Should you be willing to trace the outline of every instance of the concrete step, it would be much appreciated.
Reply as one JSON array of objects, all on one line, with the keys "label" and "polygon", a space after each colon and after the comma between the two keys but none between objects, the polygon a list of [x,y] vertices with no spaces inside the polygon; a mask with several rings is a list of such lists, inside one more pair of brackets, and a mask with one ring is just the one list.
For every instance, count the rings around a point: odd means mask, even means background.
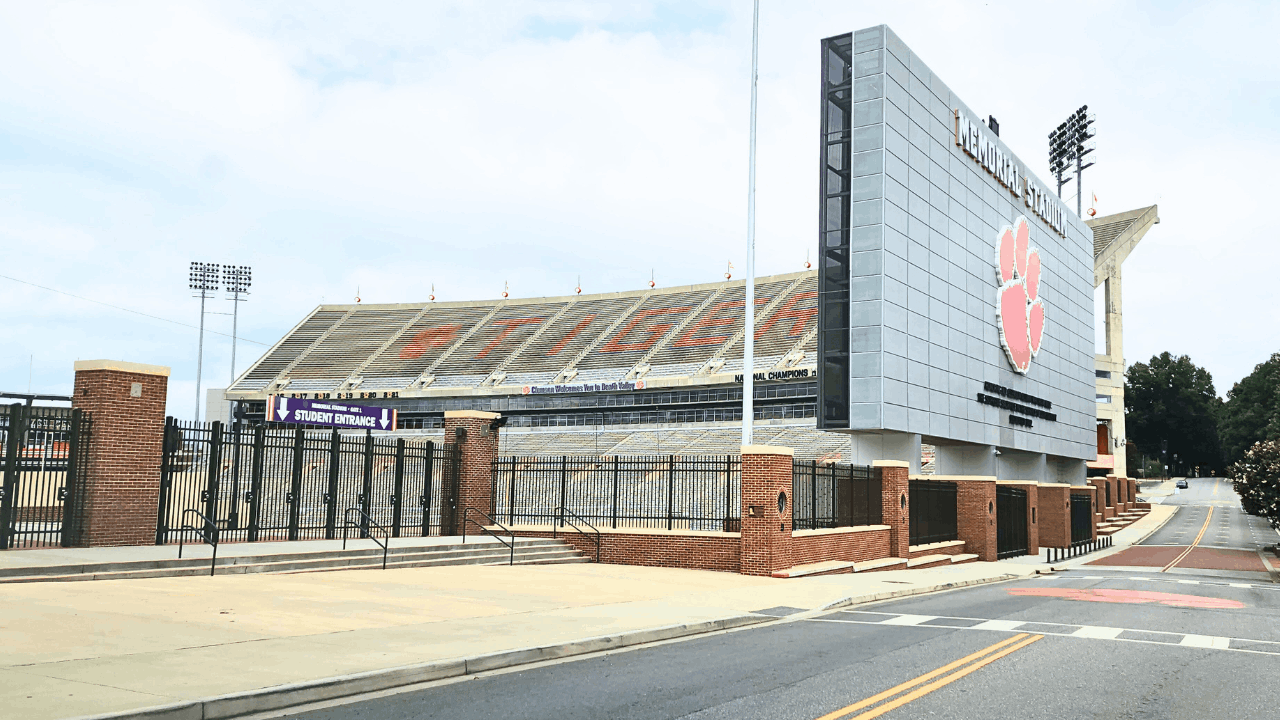
[{"label": "concrete step", "polygon": [[926,555],[908,560],[907,565],[907,569],[920,569],[948,564],[952,564],[952,555]]},{"label": "concrete step", "polygon": [[[209,558],[172,559],[34,568],[7,568],[0,576],[0,583],[46,582],[193,576],[208,575],[210,564]],[[382,550],[362,548],[343,551],[325,551],[218,558],[215,574],[280,573],[295,573],[378,568],[382,568]],[[451,544],[445,545],[390,548],[387,557],[387,568],[398,568],[507,563],[512,554],[505,545],[494,543]],[[527,563],[580,562],[588,559],[563,540],[539,539],[516,539],[515,562]]]},{"label": "concrete step", "polygon": [[952,564],[959,564],[972,562],[976,562],[980,555],[969,553],[952,555]]},{"label": "concrete step", "polygon": [[955,540],[927,544],[913,545],[908,548],[908,558],[922,557],[927,555],[964,553],[965,547],[965,542],[961,540]]}]

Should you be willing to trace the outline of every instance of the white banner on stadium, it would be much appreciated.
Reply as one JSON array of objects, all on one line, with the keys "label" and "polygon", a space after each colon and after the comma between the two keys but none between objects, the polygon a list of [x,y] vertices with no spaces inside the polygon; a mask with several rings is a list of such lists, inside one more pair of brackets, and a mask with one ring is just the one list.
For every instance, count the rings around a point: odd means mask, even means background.
[{"label": "white banner on stadium", "polygon": [[522,394],[544,394],[577,393],[641,390],[645,388],[645,380],[638,380],[633,382],[628,381],[596,383],[550,385],[522,386]]}]

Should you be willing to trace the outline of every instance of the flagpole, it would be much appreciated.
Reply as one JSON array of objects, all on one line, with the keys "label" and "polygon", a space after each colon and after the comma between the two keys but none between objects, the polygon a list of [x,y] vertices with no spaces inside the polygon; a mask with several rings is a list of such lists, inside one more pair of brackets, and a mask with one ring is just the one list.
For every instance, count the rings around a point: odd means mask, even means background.
[{"label": "flagpole", "polygon": [[759,0],[754,1],[752,49],[749,170],[746,278],[745,303],[745,330],[743,376],[743,406],[742,445],[753,445],[754,343],[755,324],[754,320],[755,304],[755,192],[757,113],[758,57]]}]

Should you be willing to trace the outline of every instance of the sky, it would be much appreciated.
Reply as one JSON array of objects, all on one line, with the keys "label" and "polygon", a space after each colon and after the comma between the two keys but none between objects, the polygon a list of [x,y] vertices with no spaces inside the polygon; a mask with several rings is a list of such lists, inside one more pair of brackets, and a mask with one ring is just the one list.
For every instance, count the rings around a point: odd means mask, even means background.
[{"label": "sky", "polygon": [[[745,266],[751,31],[751,2],[434,2],[3,3],[0,13],[0,391],[68,394],[76,359],[117,359],[172,367],[167,411],[185,419],[194,411],[200,303],[187,288],[190,261],[253,266],[253,287],[238,316],[236,367],[240,373],[319,303],[418,301],[497,299],[506,284],[513,298],[612,291],[718,280],[731,261],[738,277]],[[1280,251],[1271,222],[1280,112],[1280,5],[1258,3],[764,2],[761,8],[756,262],[759,275],[799,271],[816,242],[819,39],[886,23],[979,115],[998,118],[1002,138],[1039,177],[1048,180],[1046,135],[1081,104],[1097,114],[1097,165],[1084,176],[1085,207],[1096,193],[1099,216],[1158,203],[1161,219],[1124,264],[1125,356],[1129,364],[1168,350],[1209,368],[1220,394],[1280,348]],[[204,388],[231,380],[231,302],[219,295],[208,304],[202,371]]]}]

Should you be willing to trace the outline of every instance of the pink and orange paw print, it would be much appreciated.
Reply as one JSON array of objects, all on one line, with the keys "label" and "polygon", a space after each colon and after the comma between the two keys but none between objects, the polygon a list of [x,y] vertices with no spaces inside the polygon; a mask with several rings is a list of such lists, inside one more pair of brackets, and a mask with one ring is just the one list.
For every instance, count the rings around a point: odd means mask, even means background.
[{"label": "pink and orange paw print", "polygon": [[1010,362],[1019,373],[1027,373],[1032,359],[1040,349],[1045,323],[1045,307],[1038,295],[1041,276],[1041,262],[1039,252],[1029,247],[1029,227],[1025,217],[1019,217],[1012,227],[1006,226],[1001,232],[997,247],[996,261],[997,273],[1001,284],[997,296],[997,308],[1002,342]]}]

